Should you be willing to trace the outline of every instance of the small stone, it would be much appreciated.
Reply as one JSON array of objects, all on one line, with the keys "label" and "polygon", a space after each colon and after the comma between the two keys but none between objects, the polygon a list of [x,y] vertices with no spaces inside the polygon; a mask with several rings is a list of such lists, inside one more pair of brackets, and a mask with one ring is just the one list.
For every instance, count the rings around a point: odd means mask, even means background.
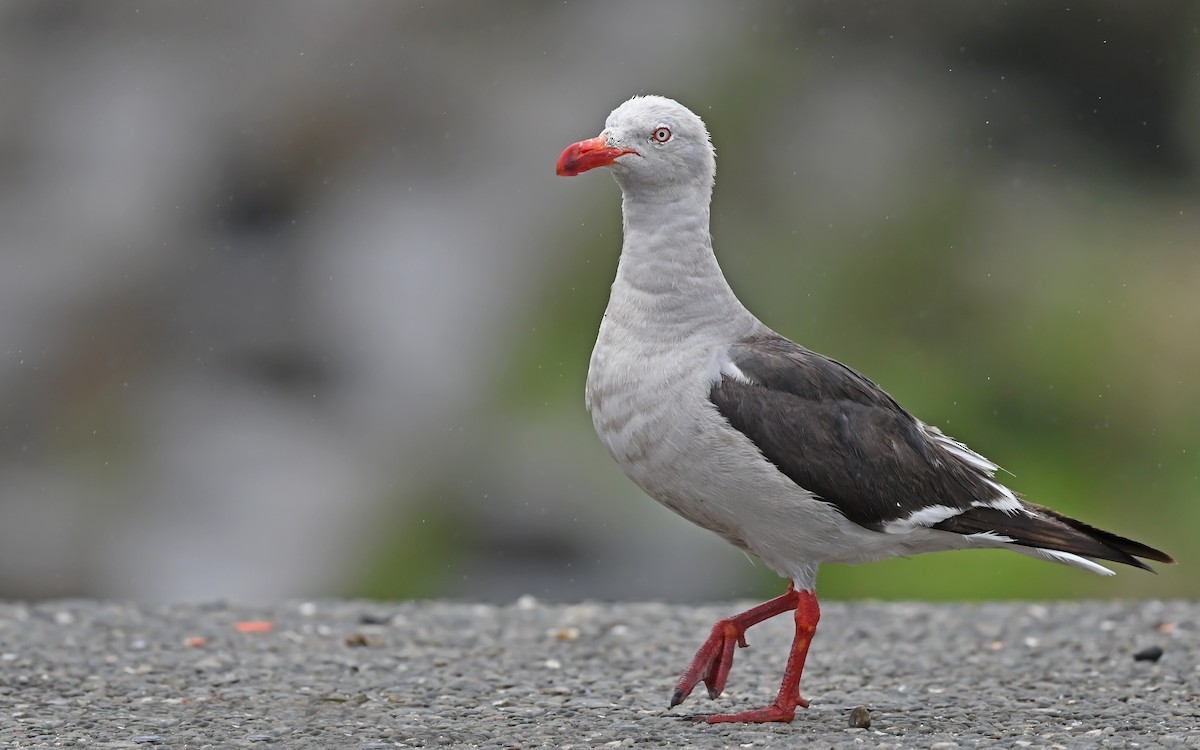
[{"label": "small stone", "polygon": [[240,633],[268,633],[274,630],[274,622],[263,620],[249,620],[236,622],[233,628]]},{"label": "small stone", "polygon": [[853,709],[850,713],[848,722],[849,728],[857,728],[866,729],[870,727],[871,723],[871,718],[870,711],[867,707],[859,706]]},{"label": "small stone", "polygon": [[355,632],[346,636],[344,640],[345,645],[349,647],[364,647],[368,645],[367,637],[362,632]]},{"label": "small stone", "polygon": [[1133,658],[1137,661],[1142,661],[1157,662],[1162,656],[1164,652],[1162,648],[1157,646],[1151,646],[1134,653]]},{"label": "small stone", "polygon": [[516,602],[516,609],[523,611],[530,611],[536,609],[538,606],[538,601],[534,596],[527,594],[519,596]]}]

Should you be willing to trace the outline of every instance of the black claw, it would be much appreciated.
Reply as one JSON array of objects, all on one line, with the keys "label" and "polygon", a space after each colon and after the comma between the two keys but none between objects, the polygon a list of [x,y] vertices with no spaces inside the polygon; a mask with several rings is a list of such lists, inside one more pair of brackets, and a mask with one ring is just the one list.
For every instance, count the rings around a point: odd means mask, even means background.
[{"label": "black claw", "polygon": [[721,692],[711,687],[708,687],[707,691],[710,699],[714,700],[720,697]]},{"label": "black claw", "polygon": [[681,690],[676,689],[673,694],[671,699],[669,708],[673,708],[683,702],[684,696]]}]

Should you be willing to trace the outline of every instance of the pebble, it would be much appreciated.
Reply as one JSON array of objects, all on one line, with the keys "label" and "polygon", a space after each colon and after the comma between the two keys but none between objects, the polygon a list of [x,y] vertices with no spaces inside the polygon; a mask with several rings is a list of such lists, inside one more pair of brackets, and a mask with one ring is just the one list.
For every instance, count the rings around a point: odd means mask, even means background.
[{"label": "pebble", "polygon": [[[754,626],[751,649],[738,650],[727,694],[713,702],[701,685],[682,707],[665,710],[676,679],[715,621],[743,608],[744,602],[698,607],[649,603],[556,605],[530,598],[506,605],[337,601],[248,607],[222,604],[146,606],[93,602],[0,604],[0,715],[8,720],[0,747],[284,747],[290,749],[424,747],[744,747],[984,747],[1012,737],[1011,746],[1062,747],[1118,745],[1128,737],[1152,737],[1164,745],[1195,745],[1194,665],[1200,662],[1200,630],[1185,624],[1200,621],[1200,602],[1096,602],[1042,605],[826,603],[804,676],[804,696],[813,703],[789,725],[713,726],[686,721],[692,714],[746,710],[772,701],[793,634],[787,616]],[[1129,647],[1165,622],[1184,623],[1170,634],[1171,657],[1148,669],[1131,661]],[[237,635],[233,624],[259,620],[276,623],[271,631]],[[362,634],[369,647],[347,648],[347,634]],[[1032,638],[1037,646],[992,650],[989,643],[1028,644]],[[864,648],[864,631],[887,648]]]},{"label": "pebble", "polygon": [[857,728],[866,729],[870,727],[871,723],[871,717],[869,709],[863,706],[859,706],[850,711],[849,722],[850,728]]},{"label": "pebble", "polygon": [[1164,652],[1162,648],[1157,646],[1150,646],[1135,653],[1133,657],[1135,661],[1142,661],[1157,662],[1162,656]]}]

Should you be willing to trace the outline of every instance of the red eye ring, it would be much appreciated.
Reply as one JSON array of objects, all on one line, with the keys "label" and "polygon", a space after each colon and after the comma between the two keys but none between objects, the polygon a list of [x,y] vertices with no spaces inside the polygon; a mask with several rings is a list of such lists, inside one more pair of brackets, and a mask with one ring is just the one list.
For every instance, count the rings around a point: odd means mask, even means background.
[{"label": "red eye ring", "polygon": [[667,142],[672,136],[670,129],[664,126],[657,127],[652,135],[652,140],[661,143]]}]

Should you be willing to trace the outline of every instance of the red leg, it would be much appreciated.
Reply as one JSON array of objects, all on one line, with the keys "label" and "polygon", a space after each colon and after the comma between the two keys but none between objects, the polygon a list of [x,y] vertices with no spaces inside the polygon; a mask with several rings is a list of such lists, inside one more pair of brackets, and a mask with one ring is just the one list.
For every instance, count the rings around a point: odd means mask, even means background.
[{"label": "red leg", "polygon": [[698,651],[678,682],[670,703],[671,708],[684,701],[698,682],[703,681],[706,685],[710,698],[717,698],[724,689],[732,664],[735,646],[747,647],[744,631],[752,626],[784,612],[796,609],[801,595],[794,592],[793,585],[789,583],[787,592],[783,595],[735,616],[717,622],[708,638]]},{"label": "red leg", "polygon": [[797,706],[807,708],[809,703],[800,697],[799,685],[807,653],[819,619],[819,607],[813,591],[795,592],[795,635],[779,693],[773,704],[765,708],[724,715],[714,715],[707,717],[707,723],[731,723],[791,722]]}]

